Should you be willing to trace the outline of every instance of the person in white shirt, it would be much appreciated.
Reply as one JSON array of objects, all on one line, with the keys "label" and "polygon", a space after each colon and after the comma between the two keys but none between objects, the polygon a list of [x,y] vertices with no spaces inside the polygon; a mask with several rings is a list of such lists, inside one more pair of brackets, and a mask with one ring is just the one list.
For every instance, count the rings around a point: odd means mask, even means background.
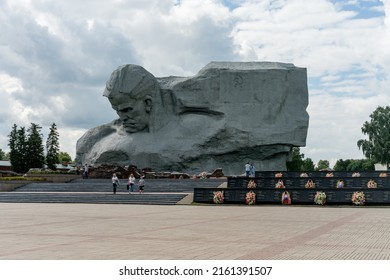
[{"label": "person in white shirt", "polygon": [[130,174],[128,182],[129,189],[129,193],[132,193],[134,190],[135,178],[133,174]]},{"label": "person in white shirt", "polygon": [[251,166],[248,161],[245,165],[246,178],[247,177],[249,177],[251,168]]},{"label": "person in white shirt", "polygon": [[145,183],[144,176],[141,176],[141,177],[138,183],[139,188],[139,192],[142,193],[144,193],[144,189]]},{"label": "person in white shirt", "polygon": [[256,170],[254,165],[252,164],[254,163],[251,163],[250,168],[250,172],[249,177],[254,178],[255,176],[255,172]]},{"label": "person in white shirt", "polygon": [[113,193],[115,196],[117,189],[118,184],[119,186],[119,180],[116,174],[114,173],[112,179],[113,189]]}]

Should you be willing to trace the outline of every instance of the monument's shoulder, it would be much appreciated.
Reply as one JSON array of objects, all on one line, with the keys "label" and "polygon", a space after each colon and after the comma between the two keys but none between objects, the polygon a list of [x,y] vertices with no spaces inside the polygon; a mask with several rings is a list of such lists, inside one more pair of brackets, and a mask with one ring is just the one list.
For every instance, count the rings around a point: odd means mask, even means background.
[{"label": "monument's shoulder", "polygon": [[175,85],[180,83],[185,82],[191,78],[187,77],[171,76],[170,76],[168,77],[156,77],[157,80],[162,90],[167,89],[172,89]]},{"label": "monument's shoulder", "polygon": [[210,71],[211,69],[228,70],[244,71],[255,70],[263,70],[278,69],[282,70],[301,69],[307,69],[305,68],[297,67],[291,63],[271,62],[267,61],[235,62],[227,62],[213,61],[209,63],[199,71],[199,74]]}]

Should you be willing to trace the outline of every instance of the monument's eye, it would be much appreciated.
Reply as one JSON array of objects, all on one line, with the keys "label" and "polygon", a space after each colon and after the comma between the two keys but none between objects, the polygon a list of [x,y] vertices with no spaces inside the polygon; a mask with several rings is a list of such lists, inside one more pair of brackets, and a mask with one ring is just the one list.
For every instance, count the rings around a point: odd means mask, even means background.
[{"label": "monument's eye", "polygon": [[132,111],[134,109],[131,107],[126,107],[128,108],[121,109],[120,112],[123,113],[127,113]]}]

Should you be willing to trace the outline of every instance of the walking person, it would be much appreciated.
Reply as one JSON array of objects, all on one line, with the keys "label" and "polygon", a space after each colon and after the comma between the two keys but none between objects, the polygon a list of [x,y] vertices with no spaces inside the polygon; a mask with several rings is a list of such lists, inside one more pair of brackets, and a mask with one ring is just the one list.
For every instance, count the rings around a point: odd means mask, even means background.
[{"label": "walking person", "polygon": [[251,164],[250,166],[249,162],[248,161],[245,165],[245,169],[246,177],[249,177],[250,173]]},{"label": "walking person", "polygon": [[141,177],[138,183],[139,189],[139,193],[144,193],[144,189],[145,183],[144,176],[141,176]]},{"label": "walking person", "polygon": [[255,176],[255,171],[256,171],[255,167],[253,163],[252,164],[251,162],[250,167],[249,177],[254,178]]},{"label": "walking person", "polygon": [[84,179],[88,179],[89,173],[89,167],[87,163],[85,163],[84,168],[83,177]]},{"label": "walking person", "polygon": [[132,193],[134,191],[135,179],[135,178],[133,174],[130,174],[128,182],[129,189],[129,193]]},{"label": "walking person", "polygon": [[118,184],[119,186],[119,180],[116,174],[114,173],[112,179],[113,189],[113,193],[115,196],[117,189]]}]

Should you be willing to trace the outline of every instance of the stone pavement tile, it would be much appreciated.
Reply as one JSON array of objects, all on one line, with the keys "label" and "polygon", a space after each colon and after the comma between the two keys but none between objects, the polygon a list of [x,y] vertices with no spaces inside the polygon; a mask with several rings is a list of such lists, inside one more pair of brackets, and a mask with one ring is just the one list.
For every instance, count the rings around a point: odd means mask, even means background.
[{"label": "stone pavement tile", "polygon": [[387,208],[343,207],[298,207],[264,206],[247,207],[243,206],[179,206],[53,204],[0,204],[0,211],[4,214],[0,220],[0,242],[2,246],[0,253],[0,259],[195,259],[389,259],[390,251],[390,221]]}]

